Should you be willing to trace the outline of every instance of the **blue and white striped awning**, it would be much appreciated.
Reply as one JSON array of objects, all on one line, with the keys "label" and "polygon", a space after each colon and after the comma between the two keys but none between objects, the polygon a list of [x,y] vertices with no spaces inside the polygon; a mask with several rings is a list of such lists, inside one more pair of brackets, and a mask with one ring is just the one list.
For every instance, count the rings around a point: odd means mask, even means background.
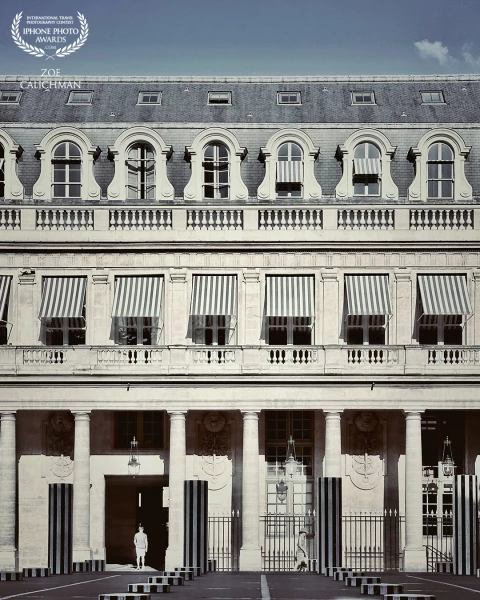
[{"label": "blue and white striped awning", "polygon": [[303,183],[303,161],[277,161],[277,172],[276,179],[277,183]]},{"label": "blue and white striped awning", "polygon": [[392,315],[392,311],[389,287],[389,279],[388,275],[345,275],[348,315]]},{"label": "blue and white striped awning", "polygon": [[191,299],[190,316],[196,316],[215,315],[236,316],[237,312],[237,279],[235,275],[194,275]]},{"label": "blue and white striped awning", "polygon": [[115,281],[115,292],[112,310],[112,317],[116,318],[127,317],[155,317],[160,318],[162,314],[162,299],[163,277],[159,276],[140,276],[132,277],[127,276],[123,277],[117,277]]},{"label": "blue and white striped awning", "polygon": [[354,173],[357,175],[381,175],[381,159],[377,158],[354,158]]},{"label": "blue and white striped awning", "polygon": [[265,317],[307,317],[314,318],[315,314],[314,295],[314,276],[267,276],[266,281],[266,290]]},{"label": "blue and white striped awning", "polygon": [[468,293],[466,277],[462,275],[418,275],[418,281],[421,298],[423,315],[471,315],[473,311]]},{"label": "blue and white striped awning", "polygon": [[86,277],[45,277],[43,280],[42,298],[40,307],[39,318],[79,318],[83,317],[83,309],[85,302],[86,287],[87,281]]},{"label": "blue and white striped awning", "polygon": [[3,317],[8,301],[10,288],[10,284],[13,277],[7,276],[0,276],[0,321],[2,321]]}]

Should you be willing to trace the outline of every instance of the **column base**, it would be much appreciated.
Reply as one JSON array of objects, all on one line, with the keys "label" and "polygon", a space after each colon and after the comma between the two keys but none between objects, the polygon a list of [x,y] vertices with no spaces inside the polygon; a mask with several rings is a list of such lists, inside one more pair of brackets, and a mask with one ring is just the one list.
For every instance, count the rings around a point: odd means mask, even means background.
[{"label": "column base", "polygon": [[184,567],[184,554],[183,549],[179,549],[173,548],[168,547],[166,551],[165,558],[165,571],[173,571],[177,568]]},{"label": "column base", "polygon": [[73,549],[72,556],[72,562],[83,562],[87,560],[91,560],[92,556],[92,553],[90,548],[80,548],[76,549]]},{"label": "column base", "polygon": [[240,571],[261,571],[261,548],[241,548],[239,558],[239,567]]},{"label": "column base", "polygon": [[15,548],[8,549],[2,548],[4,549],[0,549],[0,571],[14,571],[14,572],[18,571],[18,558],[17,553]]},{"label": "column base", "polygon": [[406,572],[414,571],[421,572],[427,572],[427,565],[426,552],[425,548],[415,549],[410,549],[404,548],[403,557],[404,558],[403,565],[403,571]]}]

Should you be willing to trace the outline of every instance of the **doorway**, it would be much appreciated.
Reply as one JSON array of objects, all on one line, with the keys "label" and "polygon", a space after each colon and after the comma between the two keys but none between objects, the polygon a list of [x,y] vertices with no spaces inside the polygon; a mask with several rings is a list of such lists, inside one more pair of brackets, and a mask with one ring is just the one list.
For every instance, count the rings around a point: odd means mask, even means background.
[{"label": "doorway", "polygon": [[167,528],[168,514],[168,509],[163,507],[163,489],[166,484],[163,477],[145,476],[132,477],[122,476],[106,476],[105,532],[106,546],[106,560],[108,564],[136,565],[136,557],[133,538],[141,523],[148,537],[149,545],[146,560],[147,566],[160,570],[164,570],[165,558],[165,553],[168,543],[168,532]]}]

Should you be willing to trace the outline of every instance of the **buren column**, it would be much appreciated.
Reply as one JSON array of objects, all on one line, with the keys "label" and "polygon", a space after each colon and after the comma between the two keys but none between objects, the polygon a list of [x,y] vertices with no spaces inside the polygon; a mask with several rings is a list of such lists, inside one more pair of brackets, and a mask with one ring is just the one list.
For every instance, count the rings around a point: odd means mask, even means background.
[{"label": "buren column", "polygon": [[243,457],[242,480],[242,546],[240,550],[240,571],[258,571],[261,567],[261,552],[259,542],[259,448],[258,425],[258,412],[250,411],[243,413]]},{"label": "buren column", "polygon": [[166,570],[173,570],[184,565],[184,484],[186,476],[186,411],[174,411],[169,413],[170,417],[170,441],[169,464],[169,501],[168,534],[168,547],[166,552],[165,565]]},{"label": "buren column", "polygon": [[404,571],[426,571],[426,553],[423,547],[423,540],[422,533],[423,529],[422,504],[422,456],[421,433],[421,412],[405,412],[406,424],[405,469],[405,532]]},{"label": "buren column", "polygon": [[73,499],[73,549],[72,556],[73,562],[83,562],[91,559],[90,538],[90,415],[89,411],[72,412],[75,419],[74,464]]},{"label": "buren column", "polygon": [[16,550],[15,535],[16,513],[16,422],[14,411],[0,412],[1,419],[0,424],[0,571],[16,571]]},{"label": "buren column", "polygon": [[341,459],[342,453],[341,446],[341,415],[342,411],[329,411],[325,413],[326,424],[325,437],[325,454],[324,477],[342,477],[342,472]]}]

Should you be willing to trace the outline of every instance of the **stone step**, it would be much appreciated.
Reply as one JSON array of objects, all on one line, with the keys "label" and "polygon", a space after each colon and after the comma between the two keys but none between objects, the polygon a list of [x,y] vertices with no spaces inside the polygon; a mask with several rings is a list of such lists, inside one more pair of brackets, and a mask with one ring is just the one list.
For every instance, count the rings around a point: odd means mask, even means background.
[{"label": "stone step", "polygon": [[381,583],[381,577],[363,576],[354,576],[352,577],[346,577],[345,582],[346,586],[355,587],[359,587],[363,584],[377,584]]},{"label": "stone step", "polygon": [[342,572],[338,572],[334,573],[334,580],[337,581],[344,581],[348,577],[356,577],[365,576],[365,572],[347,571],[340,571]]},{"label": "stone step", "polygon": [[403,591],[403,584],[385,583],[381,583],[379,584],[362,584],[361,587],[360,593],[366,595],[383,595],[391,593],[392,594],[401,594]]},{"label": "stone step", "polygon": [[177,576],[152,576],[148,577],[148,583],[168,584],[175,586],[183,586],[185,581],[184,577],[176,575]]},{"label": "stone step", "polygon": [[436,595],[425,594],[407,593],[403,593],[401,594],[388,594],[384,595],[384,600],[436,600]]},{"label": "stone step", "polygon": [[156,576],[161,577],[171,576],[172,577],[182,577],[186,580],[189,581],[194,579],[194,575],[192,571],[158,571]]},{"label": "stone step", "polygon": [[148,593],[125,593],[120,592],[116,593],[100,594],[99,596],[99,600],[151,600],[151,595]]},{"label": "stone step", "polygon": [[128,592],[145,593],[167,593],[171,591],[169,583],[157,582],[159,583],[148,583],[128,584]]},{"label": "stone step", "polygon": [[5,571],[1,571],[0,574],[0,581],[18,581],[23,580],[23,572]]},{"label": "stone step", "polygon": [[178,567],[180,568],[175,568],[175,571],[179,572],[186,571],[192,571],[195,577],[196,576],[201,576],[202,574],[201,568],[199,567]]},{"label": "stone step", "polygon": [[23,574],[24,578],[37,577],[47,577],[51,576],[51,569],[47,567],[39,568],[41,567],[36,567],[32,568],[24,568],[23,570]]}]

